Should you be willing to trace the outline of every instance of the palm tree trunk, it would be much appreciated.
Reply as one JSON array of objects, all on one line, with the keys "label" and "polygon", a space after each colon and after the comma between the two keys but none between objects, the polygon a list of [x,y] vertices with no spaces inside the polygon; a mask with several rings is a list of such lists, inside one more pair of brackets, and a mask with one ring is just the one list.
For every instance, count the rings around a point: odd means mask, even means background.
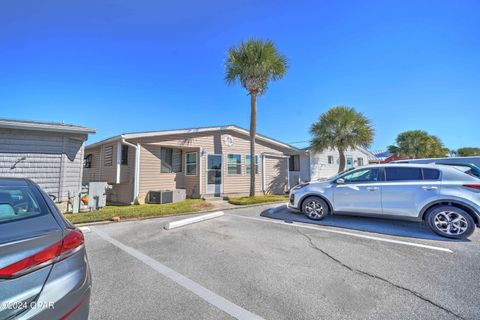
[{"label": "palm tree trunk", "polygon": [[338,149],[339,155],[340,156],[339,171],[338,171],[339,173],[345,170],[345,161],[346,163],[344,151],[343,149]]},{"label": "palm tree trunk", "polygon": [[250,129],[250,195],[251,197],[255,196],[255,147],[256,125],[256,94],[250,94],[251,98],[251,106]]}]

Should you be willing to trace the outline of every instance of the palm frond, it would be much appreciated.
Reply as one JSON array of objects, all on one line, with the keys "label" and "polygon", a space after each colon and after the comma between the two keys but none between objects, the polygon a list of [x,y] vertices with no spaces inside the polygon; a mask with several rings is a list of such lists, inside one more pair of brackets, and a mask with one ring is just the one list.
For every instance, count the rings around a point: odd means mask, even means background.
[{"label": "palm frond", "polygon": [[336,106],[321,115],[318,122],[314,123],[311,127],[310,132],[312,136],[311,147],[314,151],[320,152],[326,149],[340,149],[345,150],[357,147],[369,148],[373,140],[374,130],[369,120],[361,113],[356,111],[352,108],[344,106]]},{"label": "palm frond", "polygon": [[273,42],[269,40],[264,41],[251,38],[247,42],[242,42],[236,47],[231,48],[228,52],[227,59],[225,63],[225,82],[230,85],[239,83],[251,94],[262,94],[266,91],[269,81],[281,79],[286,73],[287,69],[287,62],[285,56],[279,54]]}]

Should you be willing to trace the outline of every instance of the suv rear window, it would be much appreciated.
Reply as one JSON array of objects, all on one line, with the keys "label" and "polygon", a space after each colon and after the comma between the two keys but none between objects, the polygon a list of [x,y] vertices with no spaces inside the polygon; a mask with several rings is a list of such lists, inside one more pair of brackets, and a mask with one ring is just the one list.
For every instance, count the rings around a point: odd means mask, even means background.
[{"label": "suv rear window", "polygon": [[4,187],[0,186],[0,223],[46,214],[49,212],[38,191],[33,188],[21,186],[9,187]]},{"label": "suv rear window", "polygon": [[423,168],[423,176],[424,180],[438,180],[440,176],[440,171],[435,169],[433,169]]},{"label": "suv rear window", "polygon": [[385,167],[386,177],[386,181],[408,181],[423,180],[422,172],[420,168],[400,167],[387,167],[386,169]]}]

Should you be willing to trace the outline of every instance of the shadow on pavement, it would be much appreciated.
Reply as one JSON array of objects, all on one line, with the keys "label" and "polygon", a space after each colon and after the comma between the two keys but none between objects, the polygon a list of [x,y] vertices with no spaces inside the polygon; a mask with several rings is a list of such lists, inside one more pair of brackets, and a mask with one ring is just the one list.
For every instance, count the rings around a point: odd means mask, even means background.
[{"label": "shadow on pavement", "polygon": [[441,241],[458,242],[468,242],[471,240],[458,240],[442,237],[435,234],[424,224],[415,222],[365,217],[360,217],[341,215],[331,215],[319,221],[312,220],[300,213],[294,212],[289,210],[285,205],[263,211],[259,216],[275,219],[282,220],[288,223],[299,222],[322,226],[329,226],[353,230],[363,231],[380,234],[406,237]]}]

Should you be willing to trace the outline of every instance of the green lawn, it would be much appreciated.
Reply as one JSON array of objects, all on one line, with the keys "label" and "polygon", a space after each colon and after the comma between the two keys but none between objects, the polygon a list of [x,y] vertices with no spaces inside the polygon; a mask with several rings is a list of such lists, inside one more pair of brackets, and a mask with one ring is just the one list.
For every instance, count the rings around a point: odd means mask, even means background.
[{"label": "green lawn", "polygon": [[284,201],[288,201],[288,196],[278,195],[265,195],[267,196],[262,196],[248,197],[250,196],[242,197],[230,197],[228,201],[230,204],[239,205],[245,205],[256,204],[274,202]]},{"label": "green lawn", "polygon": [[212,204],[208,203],[201,199],[188,199],[184,201],[170,204],[150,204],[136,205],[114,206],[107,206],[99,210],[86,213],[65,214],[65,217],[74,224],[92,222],[112,220],[112,217],[118,216],[122,219],[133,218],[140,218],[160,216],[176,214],[184,214],[198,211],[207,210],[213,208]]}]

